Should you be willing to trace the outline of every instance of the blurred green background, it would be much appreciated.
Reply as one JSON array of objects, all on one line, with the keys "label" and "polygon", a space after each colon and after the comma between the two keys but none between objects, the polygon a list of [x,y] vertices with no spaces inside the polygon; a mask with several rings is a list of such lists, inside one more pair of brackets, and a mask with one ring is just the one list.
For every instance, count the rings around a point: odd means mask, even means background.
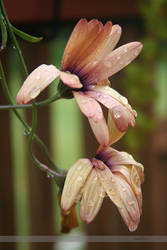
[{"label": "blurred green background", "polygon": [[[167,142],[167,19],[167,4],[166,0],[138,1],[112,1],[103,0],[103,2],[67,0],[51,1],[18,1],[14,3],[6,0],[4,3],[12,23],[24,31],[36,36],[44,36],[43,41],[38,44],[28,44],[19,40],[29,72],[42,63],[53,64],[60,68],[63,51],[70,34],[79,18],[84,17],[90,19],[97,18],[103,22],[110,20],[115,24],[120,24],[123,29],[122,37],[118,45],[137,40],[141,41],[144,47],[140,56],[133,63],[110,79],[112,87],[127,97],[133,108],[137,110],[138,114],[136,127],[129,130],[122,140],[114,145],[117,150],[130,152],[140,162],[144,163],[145,171],[145,181],[143,185],[143,212],[139,226],[136,232],[130,233],[124,224],[117,210],[112,203],[106,198],[101,210],[94,221],[89,225],[83,225],[80,221],[80,228],[72,231],[72,234],[85,235],[167,235]],[[0,220],[0,236],[17,235],[60,235],[60,213],[57,198],[57,185],[42,172],[34,166],[28,154],[27,143],[27,137],[22,126],[11,111],[1,111],[0,135],[1,143]],[[38,123],[36,131],[46,144],[57,165],[65,169],[69,168],[78,158],[92,157],[97,149],[97,143],[92,133],[86,118],[82,116],[74,100],[61,100],[46,107],[38,109]],[[123,249],[165,249],[167,243],[100,243],[80,242],[66,243],[63,236],[59,242],[53,243],[0,243],[0,249],[32,250],[39,249],[84,249],[112,249],[116,250]],[[8,47],[1,55],[12,94],[14,98],[24,79],[23,78],[16,52],[9,42]],[[39,100],[52,96],[56,90],[56,81],[40,95]],[[21,115],[31,124],[31,110],[20,110]],[[7,102],[1,89],[0,105],[7,103]],[[36,146],[36,152],[42,160],[43,156]]]}]

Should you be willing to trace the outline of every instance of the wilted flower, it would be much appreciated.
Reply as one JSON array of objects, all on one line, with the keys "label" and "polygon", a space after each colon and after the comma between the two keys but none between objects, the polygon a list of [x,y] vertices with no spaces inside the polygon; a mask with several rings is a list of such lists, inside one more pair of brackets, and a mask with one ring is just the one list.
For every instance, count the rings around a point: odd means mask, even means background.
[{"label": "wilted flower", "polygon": [[[109,136],[106,123],[101,107],[98,102],[102,103],[106,107],[111,110],[112,118],[120,132],[124,133],[127,129],[128,125],[135,126],[135,121],[136,113],[127,102],[127,99],[111,88],[109,86],[108,78],[129,64],[140,52],[142,48],[142,44],[139,42],[131,42],[120,47],[113,51],[121,35],[121,27],[118,25],[113,25],[109,20],[103,27],[102,23],[94,19],[89,22],[85,19],[81,19],[76,25],[66,46],[62,60],[62,67],[61,71],[52,65],[41,65],[32,72],[25,81],[17,96],[17,104],[24,104],[35,98],[55,79],[59,76],[64,86],[71,90],[82,112],[87,116],[95,134],[98,132],[97,136],[99,143],[105,146],[109,146]],[[100,130],[104,134],[100,136]],[[101,142],[100,138],[104,138]]]},{"label": "wilted flower", "polygon": [[86,223],[90,223],[97,214],[102,204],[104,198],[107,194],[109,197],[117,207],[123,219],[130,231],[134,231],[137,227],[140,220],[140,216],[142,211],[142,200],[141,183],[143,182],[144,176],[143,172],[144,170],[142,164],[136,162],[131,155],[125,152],[120,152],[108,147],[97,154],[95,158],[91,159],[80,159],[71,167],[67,174],[63,190],[61,201],[61,207],[64,214],[68,214],[75,204],[80,200],[80,218]]}]

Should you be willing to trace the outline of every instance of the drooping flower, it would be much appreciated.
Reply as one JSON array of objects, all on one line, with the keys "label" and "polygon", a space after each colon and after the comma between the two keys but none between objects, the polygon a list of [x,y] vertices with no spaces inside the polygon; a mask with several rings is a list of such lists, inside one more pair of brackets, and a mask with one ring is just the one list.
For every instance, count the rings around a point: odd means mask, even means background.
[{"label": "drooping flower", "polygon": [[80,218],[86,223],[90,223],[94,219],[98,212],[106,195],[110,198],[117,207],[123,219],[130,231],[135,231],[140,220],[140,216],[142,211],[142,200],[141,183],[143,182],[144,176],[143,172],[144,170],[142,164],[135,161],[131,155],[125,152],[120,152],[108,147],[96,154],[95,158],[90,159],[80,159],[71,167],[67,174],[63,190],[61,201],[61,208],[64,214],[68,214],[75,204],[80,200]]},{"label": "drooping flower", "polygon": [[108,78],[126,66],[134,59],[135,59],[142,49],[142,44],[139,42],[132,42],[124,45],[118,48],[113,51],[121,35],[121,27],[118,25],[114,25],[109,21],[103,26],[101,22],[94,19],[89,22],[85,19],[81,19],[76,25],[66,46],[62,60],[62,68],[60,72],[54,65],[41,65],[30,74],[19,91],[17,97],[17,104],[23,104],[27,103],[38,96],[52,81],[58,77],[60,77],[62,87],[65,86],[71,91],[77,102],[81,110],[88,118],[92,128],[100,144],[104,146],[109,146],[109,134],[100,103],[101,103],[111,111],[112,118],[118,130],[123,134],[124,134],[127,129],[128,125],[135,126],[135,121],[136,113],[128,103],[127,99],[114,90],[110,87]]}]

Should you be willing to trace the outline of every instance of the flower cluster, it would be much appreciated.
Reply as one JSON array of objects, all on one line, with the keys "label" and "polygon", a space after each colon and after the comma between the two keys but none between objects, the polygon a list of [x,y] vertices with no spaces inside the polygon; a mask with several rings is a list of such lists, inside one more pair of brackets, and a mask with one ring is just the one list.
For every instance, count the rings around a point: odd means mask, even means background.
[{"label": "flower cluster", "polygon": [[[121,33],[121,27],[118,25],[114,25],[109,21],[104,25],[99,21],[94,19],[89,22],[85,19],[81,19],[75,27],[67,44],[63,55],[61,71],[53,65],[41,65],[30,74],[19,91],[17,97],[17,104],[25,104],[36,98],[55,78],[60,77],[59,90],[63,97],[68,97],[69,93],[73,95],[82,113],[87,117],[93,132],[100,146],[92,159],[80,159],[70,169],[67,174],[62,194],[61,202],[62,214],[68,214],[72,210],[77,202],[80,201],[80,215],[82,220],[87,223],[91,222],[97,214],[106,195],[110,198],[117,207],[122,217],[130,231],[136,230],[139,222],[142,209],[142,199],[141,184],[144,178],[143,174],[144,170],[142,164],[136,162],[131,155],[125,152],[118,152],[109,146],[119,140],[127,130],[129,125],[133,127],[135,126],[136,111],[132,109],[126,98],[110,87],[110,83],[108,78],[126,66],[137,57],[142,48],[141,42],[131,42],[113,50],[119,40]],[[106,121],[100,103],[108,109],[108,120]]]}]

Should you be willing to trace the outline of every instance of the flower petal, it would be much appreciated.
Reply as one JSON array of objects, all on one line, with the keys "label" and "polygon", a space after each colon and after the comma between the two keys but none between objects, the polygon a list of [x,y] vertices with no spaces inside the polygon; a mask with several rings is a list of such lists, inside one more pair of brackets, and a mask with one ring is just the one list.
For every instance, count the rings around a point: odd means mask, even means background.
[{"label": "flower petal", "polygon": [[80,64],[79,67],[80,68],[79,73],[83,75],[86,75],[95,68],[98,63],[107,55],[112,52],[113,49],[116,45],[120,37],[121,33],[121,27],[118,25],[113,25],[112,27],[112,23],[110,21],[105,24],[105,25],[96,39],[89,48],[86,52],[87,52],[85,58]]},{"label": "flower petal", "polygon": [[36,98],[48,85],[60,75],[60,71],[54,66],[52,65],[48,65],[42,64],[31,73],[24,82],[22,86],[17,95],[17,103],[20,104],[25,104]]},{"label": "flower petal", "polygon": [[102,185],[105,191],[110,198],[114,203],[115,204],[119,207],[123,206],[120,198],[119,188],[115,179],[115,177],[107,166],[101,161],[96,159],[97,160],[93,162],[93,164],[95,167],[95,169]]},{"label": "flower petal", "polygon": [[142,44],[139,42],[133,42],[126,44],[118,48],[109,54],[101,60],[95,68],[90,71],[85,80],[89,82],[89,84],[94,84],[99,82],[111,76],[126,66],[137,57],[137,56],[140,52],[142,48]]},{"label": "flower petal", "polygon": [[94,120],[94,122],[97,122],[103,119],[103,113],[101,108],[97,101],[92,98],[91,98],[83,93],[84,92],[78,91],[80,92],[73,91],[73,93],[78,105],[85,116]]},{"label": "flower petal", "polygon": [[128,165],[132,165],[136,166],[137,170],[142,173],[140,173],[141,182],[143,182],[143,173],[144,169],[142,164],[135,161],[133,157],[129,153],[125,152],[121,152],[116,150],[111,147],[107,147],[109,148],[105,148],[101,153],[100,151],[100,156],[103,161],[107,163],[107,165],[113,167],[113,166]]},{"label": "flower petal", "polygon": [[102,28],[102,23],[97,20],[94,19],[89,22],[88,23],[86,19],[81,19],[77,24],[74,29],[67,44],[63,55],[62,64],[62,70],[64,71],[68,71],[73,72],[80,59],[84,54],[85,56],[85,51],[96,38],[100,32]]},{"label": "flower petal", "polygon": [[77,88],[82,88],[83,85],[81,83],[77,75],[68,73],[66,72],[61,72],[60,74],[60,78],[63,83],[69,87],[74,89]]},{"label": "flower petal", "polygon": [[95,170],[92,170],[92,171],[87,179],[83,189],[82,192],[82,196],[80,210],[80,214],[81,218],[85,223],[89,223],[94,219],[98,212],[102,204],[103,200],[103,199],[105,196],[105,192],[100,182],[99,181]]},{"label": "flower petal", "polygon": [[110,110],[108,113],[108,120],[107,125],[108,123],[109,137],[109,141],[108,146],[111,145],[120,139],[125,133],[126,132],[123,132],[119,129],[118,128],[116,125],[116,124],[112,116]]},{"label": "flower petal", "polygon": [[109,145],[109,132],[108,127],[106,123],[104,116],[102,119],[96,122],[96,121],[93,120],[95,119],[89,118],[88,119],[93,132],[96,137],[96,138],[100,145],[103,145],[101,146],[105,147]]},{"label": "flower petal", "polygon": [[140,220],[140,212],[137,200],[130,185],[122,178],[118,175],[115,174],[116,181],[118,186],[119,186],[120,196],[123,203],[123,204],[122,208],[118,208],[124,220],[130,231],[134,231],[137,227]]},{"label": "flower petal", "polygon": [[80,159],[71,167],[67,174],[67,175],[63,189],[61,201],[61,207],[64,212],[69,212],[69,211],[74,204],[79,200],[80,196],[80,191],[83,186],[84,185],[87,178],[92,170],[92,165],[89,159]]},{"label": "flower petal", "polygon": [[[101,56],[101,54],[104,54],[105,46],[107,43],[111,33],[112,26],[112,22],[108,21],[102,28],[100,32],[99,32],[97,36],[87,48],[85,52],[80,59],[76,68],[76,71],[82,73],[80,74],[85,74],[88,72],[84,69],[86,68],[94,67],[97,63],[99,60]],[[84,68],[83,70],[81,69]],[[88,64],[88,67],[87,66]]]}]

